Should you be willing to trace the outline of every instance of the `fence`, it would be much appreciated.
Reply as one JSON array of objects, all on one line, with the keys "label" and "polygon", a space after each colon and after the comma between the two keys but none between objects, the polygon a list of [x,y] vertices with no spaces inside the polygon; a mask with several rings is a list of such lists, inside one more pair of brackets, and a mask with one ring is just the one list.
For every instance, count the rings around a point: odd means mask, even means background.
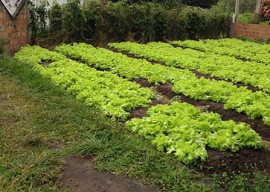
[{"label": "fence", "polygon": [[270,25],[253,24],[237,23],[235,24],[234,25],[234,37],[238,38],[239,37],[246,37],[254,39],[265,40],[270,39]]}]

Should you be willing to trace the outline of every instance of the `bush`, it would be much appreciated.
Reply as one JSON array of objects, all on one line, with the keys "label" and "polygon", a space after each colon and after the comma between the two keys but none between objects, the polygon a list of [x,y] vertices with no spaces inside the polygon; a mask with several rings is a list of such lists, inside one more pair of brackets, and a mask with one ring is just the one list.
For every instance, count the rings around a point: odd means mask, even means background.
[{"label": "bush", "polygon": [[217,6],[213,6],[210,11],[204,11],[204,13],[206,16],[206,21],[207,25],[205,33],[203,34],[204,38],[220,38],[221,36],[226,37],[230,36],[229,35],[230,28],[231,22],[231,18],[229,13],[220,11],[221,9],[221,7]]},{"label": "bush", "polygon": [[[199,7],[182,6],[178,6],[174,8],[170,8],[159,3],[137,3],[130,5],[126,1],[110,2],[104,6],[93,0],[86,1],[82,7],[79,0],[72,0],[62,7],[56,4],[49,10],[50,29],[51,35],[56,34],[62,34],[66,37],[62,39],[64,42],[81,41],[88,42],[105,43],[111,41],[118,41],[133,40],[141,42],[157,41],[185,39],[212,38],[218,38],[222,36],[226,36],[229,29],[229,13],[220,10],[220,7],[214,6],[210,9],[203,9]],[[177,0],[172,0],[171,2],[177,2]]]},{"label": "bush", "polygon": [[187,19],[187,23],[186,30],[188,35],[188,39],[197,39],[201,37],[205,32],[207,27],[205,14],[204,13],[203,9],[194,7],[187,7],[183,10],[184,16],[185,14]]},{"label": "bush", "polygon": [[153,0],[152,2],[156,3],[160,3],[162,5],[167,7],[168,8],[174,8],[178,7],[183,6],[182,1],[183,0]]},{"label": "bush", "polygon": [[129,16],[129,7],[127,4],[123,4],[120,2],[118,3],[110,3],[102,7],[100,10],[99,16],[96,25],[96,29],[95,34],[94,36],[97,41],[121,41],[125,40],[127,35],[129,31],[129,27],[130,27],[128,16]]},{"label": "bush", "polygon": [[166,33],[166,25],[167,15],[169,11],[168,11],[160,6],[153,6],[152,11],[151,10],[153,17],[153,27],[154,31],[155,41],[164,41],[164,40]]},{"label": "bush", "polygon": [[241,12],[238,16],[237,22],[240,23],[253,23],[253,17],[252,13],[245,13],[241,14]]},{"label": "bush", "polygon": [[129,18],[130,24],[130,37],[136,39],[134,40],[143,41],[153,41],[155,35],[154,34],[154,21],[153,16],[154,15],[150,14],[151,9],[150,4],[144,4],[140,5],[136,4],[130,7],[131,9]]},{"label": "bush", "polygon": [[35,6],[30,0],[29,2],[29,22],[30,34],[32,43],[35,43],[35,40],[39,37],[44,37],[48,35],[47,21],[48,17],[48,11],[46,8],[46,3],[44,0],[39,6]]},{"label": "bush", "polygon": [[95,35],[97,30],[97,24],[100,20],[100,17],[101,7],[99,3],[95,1],[90,1],[88,4],[84,5],[83,10],[85,15],[86,21],[85,32],[86,30],[85,37],[88,39],[93,41]]},{"label": "bush", "polygon": [[86,31],[86,27],[85,29],[86,23],[86,18],[84,12],[81,8],[80,4],[80,0],[70,0],[72,1],[68,1],[68,3],[63,6],[63,14],[62,12],[63,18],[63,28],[65,36],[71,41],[82,41],[85,39],[84,34]]},{"label": "bush", "polygon": [[178,9],[174,8],[174,9],[169,10],[167,14],[166,25],[166,39],[170,40],[174,40],[178,39],[179,40],[183,40],[188,38],[188,33],[186,29],[187,27],[187,16],[184,12],[180,12]]},{"label": "bush", "polygon": [[183,3],[190,6],[194,6],[204,8],[210,8],[218,2],[218,0],[182,0]]},{"label": "bush", "polygon": [[52,7],[49,12],[50,26],[50,30],[51,32],[60,31],[62,28],[62,19],[63,21],[62,14],[62,9],[60,5],[56,3],[52,6]]},{"label": "bush", "polygon": [[142,42],[155,41],[160,41],[165,39],[166,31],[166,27],[167,11],[165,8],[158,4],[149,3],[146,3],[142,4],[138,4],[131,6],[130,15],[129,14],[130,28],[130,36],[134,39]]}]

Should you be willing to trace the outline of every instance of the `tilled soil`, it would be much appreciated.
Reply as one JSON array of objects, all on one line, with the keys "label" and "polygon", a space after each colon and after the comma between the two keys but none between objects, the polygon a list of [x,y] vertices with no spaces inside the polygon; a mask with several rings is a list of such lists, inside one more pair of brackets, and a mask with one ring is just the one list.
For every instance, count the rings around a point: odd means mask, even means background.
[{"label": "tilled soil", "polygon": [[[181,101],[181,102],[185,102],[193,105],[197,107],[202,108],[208,111],[220,114],[223,121],[224,120],[233,120],[237,122],[244,122],[250,125],[254,131],[255,130],[262,138],[262,139],[269,142],[270,140],[270,126],[263,123],[262,120],[256,119],[254,120],[248,117],[246,114],[242,113],[238,113],[237,111],[233,110],[225,110],[224,108],[224,104],[212,101],[207,101],[195,100],[188,97],[182,94],[177,94],[172,91],[173,84],[169,83],[164,83],[166,84],[161,84],[156,87],[158,92],[159,93],[169,99],[171,99],[175,97],[179,97]],[[132,111],[131,114],[132,117],[139,118],[143,117],[146,112],[148,108],[140,108]],[[151,84],[144,82],[148,80],[140,79],[136,79],[138,80],[133,80],[138,83],[142,86],[145,87],[151,87]],[[152,100],[152,105],[154,106],[158,104],[164,104],[164,102],[156,100]],[[136,111],[140,111],[140,113],[136,114]]]},{"label": "tilled soil", "polygon": [[[239,151],[234,153],[234,152],[227,151],[223,152],[212,149],[207,149],[208,153],[208,161],[199,163],[195,166],[190,166],[201,172],[208,174],[214,174],[212,173],[220,174],[225,172],[229,174],[234,173],[252,173],[255,168],[260,171],[270,174],[270,151],[265,149],[255,149],[243,148]],[[181,94],[177,94],[172,91],[172,84],[167,83],[156,86],[158,93],[170,99],[174,98],[176,96],[180,96],[180,100],[201,108],[205,108],[207,111],[214,112],[220,114],[223,120],[229,120],[231,119],[237,122],[244,122],[250,125],[262,138],[264,140],[270,142],[270,126],[266,125],[260,120],[254,120],[250,119],[246,114],[239,113],[234,110],[225,110],[222,103],[219,103],[211,101],[200,101],[191,99]],[[147,108],[135,109],[137,110],[132,111],[132,117],[141,118],[146,115]],[[144,82],[147,80],[138,79],[135,81],[143,86],[151,87],[152,86]],[[140,111],[140,113],[136,113],[136,111]]]},{"label": "tilled soil", "polygon": [[[129,119],[134,118],[141,118],[147,115],[147,112],[148,108],[146,107],[142,108],[139,108],[135,109],[130,112],[130,116]],[[152,101],[151,106],[154,106],[160,104],[166,104],[165,102],[155,99],[153,100]]]},{"label": "tilled soil", "polygon": [[264,172],[270,175],[270,151],[263,149],[255,149],[243,148],[236,153],[225,151],[227,152],[222,152],[215,150],[211,149],[207,149],[208,155],[208,160],[195,166],[196,169],[203,172],[207,174],[211,174],[215,173],[218,174],[226,173],[230,174],[237,173],[252,173],[256,170]]},{"label": "tilled soil", "polygon": [[181,99],[182,102],[186,102],[195,106],[200,107],[204,107],[208,111],[217,113],[221,115],[222,120],[233,120],[237,122],[244,122],[250,125],[264,140],[269,141],[270,141],[270,126],[263,123],[262,120],[253,120],[243,113],[239,113],[234,110],[225,110],[224,108],[224,104],[216,102],[210,101],[193,100],[188,97],[183,95],[184,94],[175,94],[172,90],[172,84],[168,83],[161,85],[158,86],[158,91],[169,98],[173,98],[175,96],[180,95]]}]

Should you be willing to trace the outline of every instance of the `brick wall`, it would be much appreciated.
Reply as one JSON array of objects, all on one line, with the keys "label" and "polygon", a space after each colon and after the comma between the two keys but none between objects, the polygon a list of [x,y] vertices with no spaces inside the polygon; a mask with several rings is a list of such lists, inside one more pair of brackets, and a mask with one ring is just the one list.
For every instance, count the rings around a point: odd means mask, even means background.
[{"label": "brick wall", "polygon": [[259,39],[263,40],[270,39],[270,25],[251,24],[240,24],[236,23],[238,24],[234,24],[234,37],[237,37],[242,36],[255,39]]},{"label": "brick wall", "polygon": [[4,7],[2,3],[0,1],[0,36],[4,37],[6,39],[7,45],[7,50],[11,53],[13,53],[17,51],[20,47],[25,45],[29,42],[28,27],[28,11],[27,2],[20,11],[15,18],[11,17]]}]

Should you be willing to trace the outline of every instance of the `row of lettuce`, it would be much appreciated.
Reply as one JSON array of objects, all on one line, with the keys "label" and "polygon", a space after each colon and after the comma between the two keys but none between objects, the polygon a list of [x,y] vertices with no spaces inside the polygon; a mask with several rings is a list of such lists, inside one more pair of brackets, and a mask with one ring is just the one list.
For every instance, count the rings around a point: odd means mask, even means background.
[{"label": "row of lettuce", "polygon": [[[145,44],[140,44],[129,42],[125,42],[121,43],[111,43],[110,46],[119,49],[119,50],[129,52],[137,56],[144,57],[151,60],[156,61],[162,62],[168,66],[178,67],[186,69],[193,69],[205,74],[209,74],[220,79],[229,80],[235,83],[241,82],[242,83],[249,84],[262,90],[270,93],[270,65],[263,65],[260,63],[248,61],[245,62],[230,56],[222,55],[217,54],[209,51],[203,52],[192,49],[187,48],[183,49],[179,47],[175,48],[171,45],[166,43],[156,42]],[[212,44],[212,49],[214,50],[219,49]],[[196,42],[194,41],[185,41],[182,43],[189,42]],[[234,50],[231,46],[230,50]]]},{"label": "row of lettuce", "polygon": [[[157,64],[153,64],[143,59],[137,59],[128,57],[125,55],[101,48],[96,48],[91,45],[80,43],[81,44],[66,45],[62,45],[56,48],[57,51],[71,58],[80,60],[91,66],[103,69],[108,69],[113,73],[128,79],[141,78],[145,79],[152,83],[162,83],[169,82],[173,84],[173,91],[178,94],[182,94],[196,100],[210,100],[224,103],[224,107],[227,109],[233,109],[240,113],[243,112],[254,119],[261,117],[265,124],[270,124],[270,96],[266,93],[261,91],[253,92],[245,87],[238,87],[232,83],[226,81],[201,78],[197,78],[195,74],[188,70],[164,66]],[[124,44],[118,44],[110,44],[113,45],[126,45]],[[156,52],[158,56],[160,52]]]},{"label": "row of lettuce", "polygon": [[[206,147],[217,149],[222,151],[226,150],[237,151],[243,147],[249,147],[258,148],[262,147],[262,140],[259,135],[246,124],[232,121],[222,121],[219,114],[202,112],[198,108],[186,103],[174,102],[169,105],[158,105],[149,109],[146,117],[139,119],[134,118],[125,123],[125,127],[136,133],[141,135],[148,139],[160,150],[170,154],[174,154],[179,160],[187,164],[207,159],[207,154]],[[118,57],[126,57],[119,54],[110,55],[115,57],[111,58],[109,54],[101,55],[97,55],[87,52],[78,51],[82,56],[90,55],[97,60],[95,67],[107,69],[111,69],[113,72],[100,71],[73,60],[69,59],[60,53],[50,51],[36,46],[34,47],[27,46],[21,49],[15,56],[16,59],[23,61],[31,65],[33,69],[37,71],[46,78],[50,79],[55,85],[59,86],[86,104],[100,111],[104,111],[107,115],[119,118],[123,120],[127,119],[129,113],[132,109],[140,107],[150,106],[151,100],[155,95],[150,88],[141,88],[138,84],[128,81],[131,77],[134,71],[127,73],[128,67],[124,68],[129,78],[123,78],[113,74],[120,70]],[[72,46],[64,45],[55,49],[59,51],[65,48],[73,48]],[[184,76],[185,70],[180,70],[171,75],[178,75],[182,72]],[[136,67],[136,60],[132,58],[133,63],[128,64]],[[165,71],[166,67],[158,65],[152,65],[148,65],[159,67]],[[168,68],[167,73],[173,72],[173,68]],[[167,81],[160,77],[160,82]],[[83,48],[89,45],[81,44]],[[101,51],[92,47],[90,49]],[[145,68],[141,68],[142,74]],[[112,62],[108,62],[109,57]],[[78,60],[82,58],[77,56]],[[107,61],[107,67],[104,66]],[[186,71],[188,75],[191,72]],[[138,63],[142,62],[138,59]],[[147,61],[144,61],[147,66]],[[157,83],[159,81],[152,81]]]},{"label": "row of lettuce", "polygon": [[[77,99],[81,100],[88,105],[98,110],[104,111],[106,115],[116,117],[114,118],[125,120],[129,115],[128,111],[140,107],[145,107],[151,105],[151,99],[155,97],[154,93],[150,89],[142,88],[139,85],[117,76],[108,72],[102,72],[92,68],[87,67],[87,66],[67,58],[61,54],[44,49],[36,46],[32,47],[29,46],[22,49],[15,56],[20,60],[33,63],[35,68],[43,75],[52,79],[55,84],[64,88],[69,93],[76,96]],[[38,64],[44,62],[53,61],[45,68]]]},{"label": "row of lettuce", "polygon": [[188,40],[184,41],[173,41],[170,43],[174,44],[179,45],[183,47],[191,48],[207,52],[210,52],[223,55],[228,55],[236,57],[240,59],[249,60],[258,62],[270,65],[270,44],[262,44],[254,42],[246,41],[242,41],[238,39],[231,39],[226,38],[222,39],[218,39],[218,40],[213,39],[209,39],[197,41]]}]

